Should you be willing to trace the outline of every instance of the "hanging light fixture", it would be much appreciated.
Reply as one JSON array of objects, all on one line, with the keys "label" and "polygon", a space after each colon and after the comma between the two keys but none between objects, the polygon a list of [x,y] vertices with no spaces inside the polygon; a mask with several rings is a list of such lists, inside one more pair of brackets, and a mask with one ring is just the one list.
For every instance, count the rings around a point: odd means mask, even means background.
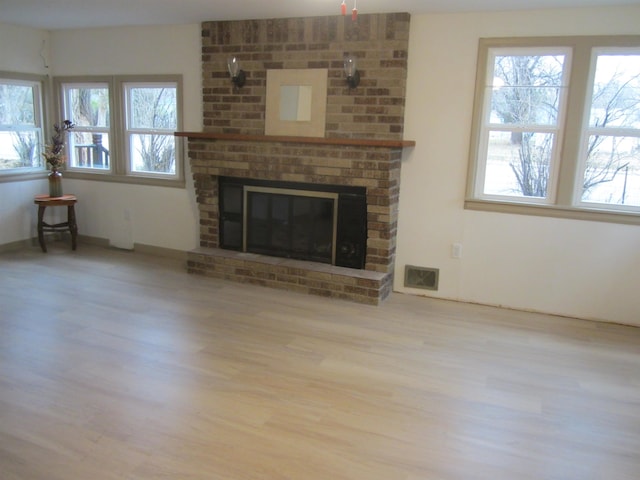
[{"label": "hanging light fixture", "polygon": [[238,61],[235,56],[229,58],[227,62],[228,69],[231,79],[233,83],[236,87],[240,88],[244,86],[246,81],[246,76],[245,72],[241,69]]},{"label": "hanging light fixture", "polygon": [[[354,0],[354,8],[352,9],[352,13],[351,17],[354,22],[357,20],[358,11],[357,8],[357,0]],[[342,2],[340,6],[342,16],[346,16],[347,11],[347,7],[345,3],[345,0],[342,0]]]}]

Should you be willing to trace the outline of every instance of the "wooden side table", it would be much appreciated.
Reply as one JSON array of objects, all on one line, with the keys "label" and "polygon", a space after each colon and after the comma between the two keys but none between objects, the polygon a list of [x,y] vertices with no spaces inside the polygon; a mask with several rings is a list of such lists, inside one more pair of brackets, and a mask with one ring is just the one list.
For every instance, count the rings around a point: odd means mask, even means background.
[{"label": "wooden side table", "polygon": [[[38,222],[37,227],[39,243],[43,252],[47,252],[46,245],[44,239],[44,233],[65,231],[68,229],[71,235],[72,245],[72,250],[76,250],[77,244],[77,226],[74,206],[77,202],[76,196],[72,194],[67,194],[60,197],[51,197],[48,195],[35,195],[34,204],[38,205]],[[56,207],[58,206],[67,206],[67,221],[52,225],[45,223],[43,219],[46,207]]]}]

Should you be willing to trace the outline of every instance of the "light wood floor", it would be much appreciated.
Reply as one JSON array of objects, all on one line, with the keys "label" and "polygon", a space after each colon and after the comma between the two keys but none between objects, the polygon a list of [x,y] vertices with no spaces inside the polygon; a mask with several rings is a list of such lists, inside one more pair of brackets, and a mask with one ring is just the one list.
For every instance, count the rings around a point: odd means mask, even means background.
[{"label": "light wood floor", "polygon": [[125,480],[144,479],[208,480],[477,480],[579,479],[632,480],[640,479],[640,329],[475,306],[395,294],[379,308],[190,276],[178,261],[82,245],[73,253],[66,243],[54,243],[45,255],[37,247],[0,255],[0,479],[5,480]]}]

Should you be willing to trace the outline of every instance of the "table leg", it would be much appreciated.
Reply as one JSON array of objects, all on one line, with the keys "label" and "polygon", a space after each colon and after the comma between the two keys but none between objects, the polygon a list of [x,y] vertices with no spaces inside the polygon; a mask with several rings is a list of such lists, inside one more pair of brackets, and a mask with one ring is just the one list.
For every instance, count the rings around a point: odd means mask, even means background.
[{"label": "table leg", "polygon": [[46,253],[47,249],[45,244],[43,228],[43,219],[46,206],[40,205],[38,207],[38,222],[37,226],[38,236],[38,240],[42,251]]},{"label": "table leg", "polygon": [[68,205],[68,219],[69,230],[71,235],[72,245],[72,250],[76,250],[77,244],[77,230],[78,232],[75,213],[74,205]]}]

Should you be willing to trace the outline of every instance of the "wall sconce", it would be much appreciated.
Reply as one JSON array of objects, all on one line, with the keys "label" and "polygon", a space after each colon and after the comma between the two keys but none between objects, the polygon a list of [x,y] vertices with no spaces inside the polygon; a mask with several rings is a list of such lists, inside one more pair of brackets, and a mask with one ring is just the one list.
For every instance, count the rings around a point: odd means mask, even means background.
[{"label": "wall sconce", "polygon": [[227,62],[228,70],[231,77],[232,82],[236,87],[240,88],[244,86],[246,81],[246,77],[245,72],[241,69],[236,57],[230,57]]},{"label": "wall sconce", "polygon": [[360,80],[360,75],[357,69],[357,58],[351,55],[347,55],[344,60],[344,69],[348,86],[352,89],[358,87]]}]

